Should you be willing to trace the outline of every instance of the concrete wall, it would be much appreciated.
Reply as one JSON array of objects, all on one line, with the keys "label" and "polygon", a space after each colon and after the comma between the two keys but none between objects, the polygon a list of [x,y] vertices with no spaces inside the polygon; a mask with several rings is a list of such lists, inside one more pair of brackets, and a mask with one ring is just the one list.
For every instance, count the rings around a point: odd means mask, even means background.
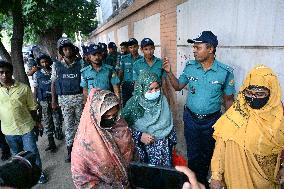
[{"label": "concrete wall", "polygon": [[[240,0],[236,1],[216,0],[207,1],[205,0],[189,1],[177,6],[177,75],[180,75],[185,65],[186,60],[193,58],[191,46],[185,41],[189,38],[193,38],[199,35],[202,30],[210,30],[218,36],[219,44],[216,55],[218,59],[234,68],[237,91],[242,83],[246,73],[257,64],[264,64],[272,68],[277,74],[283,89],[284,85],[284,68],[283,64],[284,42],[284,1],[278,0],[267,1],[265,0],[252,1]],[[178,107],[181,107],[185,102],[186,96],[188,91],[185,88],[182,92],[177,92],[177,97]],[[178,108],[178,113],[182,110]],[[283,99],[284,95],[282,94]]]}]

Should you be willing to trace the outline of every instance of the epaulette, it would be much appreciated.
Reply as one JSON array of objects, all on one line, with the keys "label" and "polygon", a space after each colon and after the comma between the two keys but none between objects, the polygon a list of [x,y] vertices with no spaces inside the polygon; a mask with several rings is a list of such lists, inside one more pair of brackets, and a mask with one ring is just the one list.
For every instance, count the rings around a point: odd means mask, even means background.
[{"label": "epaulette", "polygon": [[89,65],[85,67],[80,70],[80,72],[83,72],[87,70],[92,69],[92,65]]},{"label": "epaulette", "polygon": [[189,65],[193,65],[198,63],[194,60],[190,60],[186,62],[186,66]]},{"label": "epaulette", "polygon": [[107,68],[112,70],[113,68],[114,70],[113,66],[112,66],[108,64],[103,64],[103,66]]},{"label": "epaulette", "polygon": [[231,67],[218,61],[218,65],[223,69],[231,73],[233,73],[233,70],[235,70]]}]

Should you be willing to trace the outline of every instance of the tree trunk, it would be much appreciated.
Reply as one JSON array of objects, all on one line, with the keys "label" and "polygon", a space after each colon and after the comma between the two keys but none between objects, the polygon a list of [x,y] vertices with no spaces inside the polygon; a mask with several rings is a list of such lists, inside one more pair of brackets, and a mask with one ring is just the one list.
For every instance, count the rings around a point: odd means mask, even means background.
[{"label": "tree trunk", "polygon": [[11,63],[11,56],[10,55],[4,46],[1,40],[0,41],[0,57],[4,60],[10,63]]},{"label": "tree trunk", "polygon": [[63,30],[61,27],[55,27],[55,28],[47,30],[43,33],[39,35],[39,40],[41,45],[46,47],[46,50],[49,55],[53,58],[57,58],[57,40],[62,36]]},{"label": "tree trunk", "polygon": [[15,0],[14,2],[14,6],[12,10],[13,26],[13,34],[11,40],[11,57],[12,63],[14,67],[14,78],[19,81],[26,84],[29,84],[28,78],[25,72],[22,51],[23,42],[24,30],[24,24],[22,11],[22,7],[21,0]]}]

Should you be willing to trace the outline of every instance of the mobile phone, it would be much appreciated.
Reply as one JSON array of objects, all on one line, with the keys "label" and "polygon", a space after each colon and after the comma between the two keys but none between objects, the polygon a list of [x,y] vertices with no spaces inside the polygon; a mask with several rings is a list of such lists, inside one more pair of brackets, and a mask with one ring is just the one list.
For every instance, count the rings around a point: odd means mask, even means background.
[{"label": "mobile phone", "polygon": [[156,166],[143,163],[133,162],[131,162],[128,169],[128,174],[130,182],[134,187],[138,187],[146,189],[182,189],[184,182],[188,182],[188,180],[187,176],[183,173],[178,171],[173,168],[164,167],[160,166]]}]

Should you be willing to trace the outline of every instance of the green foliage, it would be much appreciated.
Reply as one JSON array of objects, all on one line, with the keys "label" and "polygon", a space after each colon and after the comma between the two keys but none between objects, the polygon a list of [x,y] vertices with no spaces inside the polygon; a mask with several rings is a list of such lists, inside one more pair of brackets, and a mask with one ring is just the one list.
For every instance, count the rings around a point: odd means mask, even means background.
[{"label": "green foliage", "polygon": [[9,38],[10,37],[11,39],[12,35],[12,19],[11,17],[1,13],[0,14],[0,40],[3,36],[2,37],[2,33],[1,31],[4,30],[5,30]]},{"label": "green foliage", "polygon": [[25,0],[23,7],[23,12],[25,16],[26,24],[29,28],[28,32],[32,30],[36,34],[40,34],[55,28],[59,28],[63,29],[63,32],[70,36],[76,31],[82,31],[82,34],[87,34],[96,28],[97,22],[93,20],[96,16],[96,8],[98,4],[96,0],[41,0]]}]

